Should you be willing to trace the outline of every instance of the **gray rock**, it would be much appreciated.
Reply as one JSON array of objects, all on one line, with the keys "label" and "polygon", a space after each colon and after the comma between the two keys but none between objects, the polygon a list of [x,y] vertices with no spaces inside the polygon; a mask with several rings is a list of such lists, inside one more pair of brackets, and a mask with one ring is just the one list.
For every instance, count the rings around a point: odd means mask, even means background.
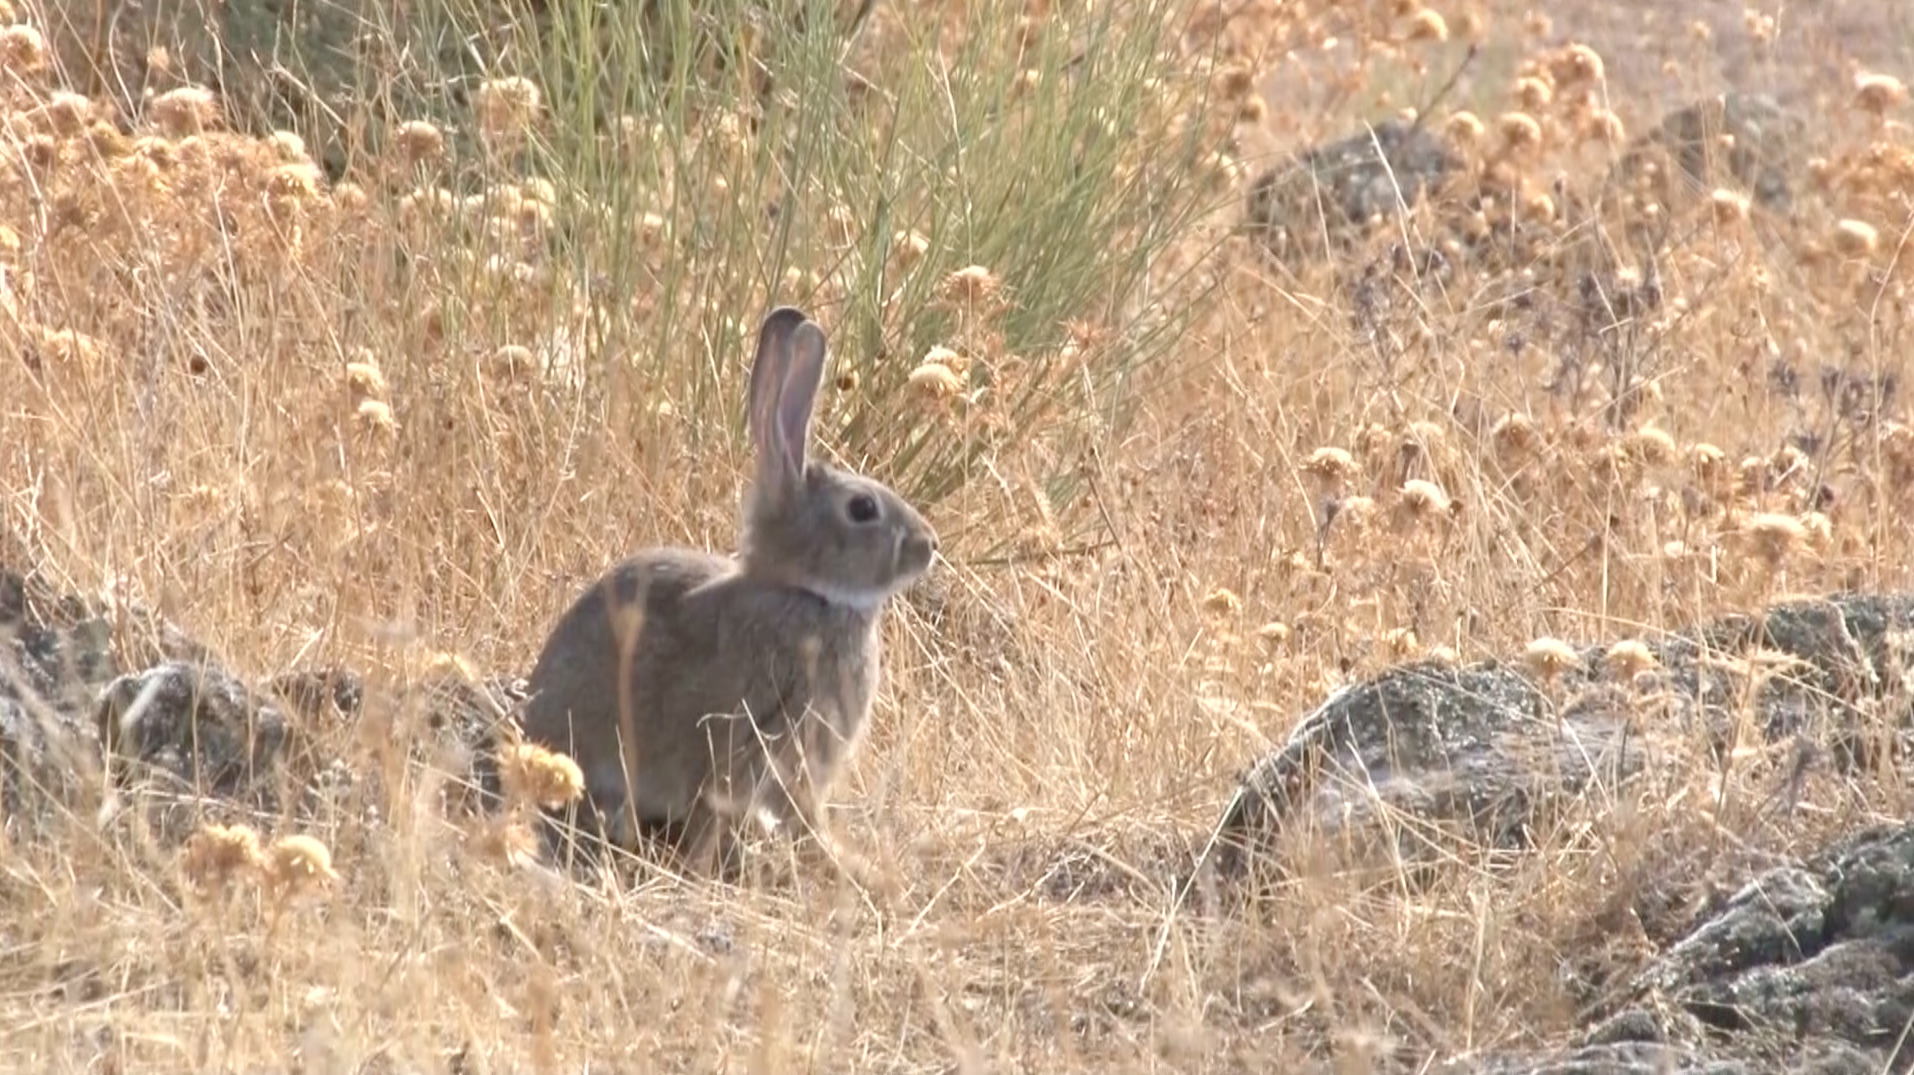
[{"label": "gray rock", "polygon": [[[1761,209],[1784,215],[1793,209],[1798,172],[1806,163],[1801,147],[1805,124],[1766,94],[1728,92],[1667,113],[1656,127],[1633,141],[1608,174],[1608,184],[1671,208],[1687,203],[1719,186],[1743,189]],[[1654,239],[1654,228],[1630,226],[1638,241]]]},{"label": "gray rock", "polygon": [[221,796],[233,796],[261,786],[262,779],[282,762],[293,732],[284,713],[216,664],[168,661],[140,672],[121,676],[107,686],[96,709],[96,725],[101,741],[117,759],[131,764],[140,778],[163,773],[178,781],[183,789]]},{"label": "gray rock", "polygon": [[[0,569],[0,818],[19,836],[59,816],[90,813],[99,805],[101,766],[108,761],[121,805],[140,801],[159,832],[182,836],[221,803],[253,810],[335,811],[372,776],[322,754],[326,743],[344,741],[328,735],[365,716],[369,691],[360,675],[343,668],[290,671],[255,687],[226,668],[170,624],[133,603],[108,611],[16,572]],[[398,727],[422,727],[428,734],[407,743],[453,773],[447,806],[484,807],[498,798],[495,750],[500,725],[524,692],[513,679],[470,683],[453,675],[377,696],[378,713]],[[373,809],[378,796],[360,795],[360,804]]]},{"label": "gray rock", "polygon": [[36,814],[27,807],[48,793],[68,800],[84,786],[88,773],[98,771],[98,752],[84,732],[84,717],[96,692],[120,672],[111,648],[111,631],[105,620],[76,600],[59,597],[33,577],[0,568],[0,809],[10,824],[27,824]]},{"label": "gray rock", "polygon": [[[1225,876],[1240,874],[1278,835],[1302,825],[1325,838],[1373,835],[1379,806],[1439,828],[1464,828],[1477,843],[1519,849],[1546,815],[1597,781],[1611,784],[1640,770],[1645,743],[1630,730],[1629,715],[1644,704],[1655,707],[1657,724],[1703,733],[1719,752],[1732,748],[1741,701],[1752,690],[1760,735],[1797,742],[1802,769],[1817,761],[1842,771],[1873,764],[1882,750],[1898,755],[1908,747],[1911,701],[1900,691],[1911,657],[1897,636],[1914,625],[1914,595],[1848,594],[1776,605],[1760,617],[1729,616],[1684,634],[1642,640],[1660,665],[1621,683],[1602,670],[1603,646],[1581,648],[1578,661],[1545,690],[1516,668],[1495,660],[1460,669],[1428,661],[1402,666],[1335,694],[1299,724],[1282,747],[1250,768],[1218,826],[1205,859]],[[1424,825],[1393,825],[1395,855],[1412,864],[1425,858],[1428,846]],[[1769,656],[1759,671],[1745,658],[1758,652]]]},{"label": "gray rock", "polygon": [[1610,1014],[1601,1017],[1569,1047],[1554,1052],[1528,1051],[1457,1060],[1438,1070],[1450,1075],[1534,1075],[1562,1073],[1653,1075],[1666,1071],[1868,1073],[1914,1068],[1914,1048],[1903,1037],[1914,1020],[1914,824],[1902,823],[1859,831],[1802,863],[1776,867],[1753,880],[1663,955],[1635,975]]},{"label": "gray rock", "polygon": [[1245,213],[1248,227],[1263,239],[1279,260],[1320,255],[1324,233],[1334,247],[1366,232],[1373,221],[1390,219],[1403,207],[1413,207],[1463,166],[1461,159],[1439,135],[1423,126],[1392,119],[1345,138],[1306,149],[1252,182]]}]

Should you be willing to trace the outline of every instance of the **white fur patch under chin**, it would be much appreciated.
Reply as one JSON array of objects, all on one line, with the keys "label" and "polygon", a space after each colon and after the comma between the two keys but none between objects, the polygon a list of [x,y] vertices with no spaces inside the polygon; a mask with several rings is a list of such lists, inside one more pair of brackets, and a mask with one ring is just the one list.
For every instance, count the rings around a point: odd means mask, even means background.
[{"label": "white fur patch under chin", "polygon": [[833,586],[827,583],[806,582],[802,588],[830,604],[842,606],[858,612],[868,614],[877,611],[892,594],[888,588],[872,589]]}]

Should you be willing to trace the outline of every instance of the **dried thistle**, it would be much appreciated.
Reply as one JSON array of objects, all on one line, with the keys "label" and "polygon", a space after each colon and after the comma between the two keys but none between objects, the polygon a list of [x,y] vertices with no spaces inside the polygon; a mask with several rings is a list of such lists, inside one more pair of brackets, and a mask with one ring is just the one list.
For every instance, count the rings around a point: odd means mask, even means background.
[{"label": "dried thistle", "polygon": [[1532,419],[1525,414],[1513,412],[1498,419],[1490,429],[1490,439],[1497,453],[1510,461],[1526,458],[1534,452],[1539,445],[1540,438]]},{"label": "dried thistle", "polygon": [[349,390],[356,399],[383,399],[388,393],[388,384],[369,351],[361,350],[359,360],[348,362],[345,367],[345,378]]},{"label": "dried thistle", "polygon": [[509,801],[533,804],[544,809],[561,809],[579,800],[585,793],[584,777],[578,764],[571,758],[533,743],[523,742],[506,746],[499,753],[499,773],[502,786]]},{"label": "dried thistle", "polygon": [[1622,120],[1612,111],[1605,109],[1594,109],[1587,114],[1580,126],[1579,137],[1584,142],[1597,141],[1612,145],[1618,145],[1626,141],[1626,127]]},{"label": "dried thistle", "polygon": [[949,367],[939,362],[926,361],[912,370],[907,379],[909,386],[915,391],[932,398],[951,398],[962,394],[965,386],[961,377]]},{"label": "dried thistle", "polygon": [[1416,11],[1411,19],[1407,36],[1412,41],[1445,42],[1449,37],[1449,28],[1442,14],[1427,8]]},{"label": "dried thistle", "polygon": [[1878,118],[1882,117],[1888,110],[1897,107],[1907,100],[1908,94],[1907,86],[1899,79],[1889,74],[1870,72],[1859,72],[1854,79],[1854,102],[1856,106]]},{"label": "dried thistle", "polygon": [[1480,142],[1486,132],[1486,128],[1482,120],[1472,112],[1464,110],[1456,112],[1449,116],[1444,125],[1445,131],[1451,139],[1462,145],[1472,145]]},{"label": "dried thistle", "polygon": [[398,427],[391,408],[385,401],[376,399],[363,399],[357,406],[354,417],[361,427],[377,435],[388,436],[396,434]]},{"label": "dried thistle", "polygon": [[221,890],[239,875],[263,868],[265,861],[258,835],[252,828],[243,824],[229,826],[209,824],[199,829],[186,841],[181,862],[187,878],[199,888]]},{"label": "dried thistle", "polygon": [[511,142],[523,136],[534,125],[542,106],[542,94],[537,84],[521,75],[483,81],[476,94],[474,104],[481,135],[490,141]]},{"label": "dried thistle", "polygon": [[1746,222],[1749,217],[1752,203],[1750,197],[1741,193],[1724,188],[1718,188],[1711,193],[1710,202],[1713,216],[1717,223],[1727,227],[1736,226]]},{"label": "dried thistle", "polygon": [[1530,642],[1525,649],[1524,660],[1531,672],[1544,681],[1552,681],[1579,663],[1579,657],[1573,647],[1561,639],[1550,637],[1541,637]]},{"label": "dried thistle", "polygon": [[1627,450],[1632,457],[1644,465],[1658,466],[1673,462],[1679,455],[1679,450],[1673,437],[1659,427],[1649,424],[1641,427],[1629,436],[1626,443]]},{"label": "dried thistle", "polygon": [[220,117],[220,103],[213,91],[205,87],[193,85],[180,87],[158,95],[151,100],[148,106],[148,113],[157,126],[170,137],[181,138],[200,133],[216,126]]},{"label": "dried thistle", "polygon": [[1539,146],[1543,139],[1542,126],[1534,117],[1522,111],[1510,111],[1499,116],[1497,125],[1505,146],[1512,150],[1518,150]]},{"label": "dried thistle", "polygon": [[506,815],[480,818],[467,834],[467,846],[478,855],[508,864],[516,863],[536,855],[538,845],[537,835],[523,817]]},{"label": "dried thistle", "polygon": [[327,885],[339,878],[332,865],[329,849],[321,841],[309,835],[295,834],[280,838],[265,851],[262,871],[269,887],[282,897],[294,894],[308,887]]},{"label": "dried thistle", "polygon": [[1350,452],[1339,447],[1325,446],[1314,450],[1303,464],[1303,471],[1315,478],[1326,491],[1336,491],[1360,474],[1360,467]]},{"label": "dried thistle", "polygon": [[1412,479],[1404,483],[1401,492],[1401,503],[1412,519],[1422,521],[1449,515],[1453,509],[1452,501],[1440,487],[1426,479]]},{"label": "dried thistle", "polygon": [[1201,604],[1205,611],[1211,614],[1221,616],[1233,616],[1241,611],[1242,599],[1230,589],[1218,587],[1206,594],[1202,599]]},{"label": "dried thistle", "polygon": [[1635,639],[1626,639],[1612,644],[1604,654],[1603,665],[1610,676],[1619,680],[1633,680],[1635,676],[1656,666],[1658,662],[1653,653],[1645,643]]},{"label": "dried thistle", "polygon": [[1585,44],[1574,43],[1564,47],[1552,57],[1549,63],[1549,71],[1558,86],[1567,87],[1590,82],[1601,82],[1605,77],[1604,62],[1599,53]]},{"label": "dried thistle", "polygon": [[1807,544],[1810,535],[1807,527],[1795,516],[1779,513],[1759,513],[1749,517],[1740,529],[1752,554],[1771,570]]},{"label": "dried thistle", "polygon": [[891,258],[898,271],[907,272],[919,265],[928,254],[930,247],[928,238],[913,230],[900,230],[891,237]]},{"label": "dried thistle", "polygon": [[940,295],[946,300],[960,303],[966,306],[975,306],[988,303],[997,298],[1002,288],[1000,279],[988,269],[979,265],[971,265],[951,272],[940,284]]},{"label": "dried thistle", "polygon": [[1879,232],[1871,225],[1855,219],[1842,219],[1835,224],[1833,242],[1836,250],[1846,256],[1859,258],[1873,254],[1879,246]]},{"label": "dried thistle", "polygon": [[1553,102],[1554,96],[1554,89],[1546,80],[1532,76],[1517,79],[1513,89],[1513,96],[1524,112],[1534,114],[1546,111]]},{"label": "dried thistle", "polygon": [[39,31],[30,25],[14,24],[0,31],[0,65],[9,73],[17,76],[35,73],[45,68],[48,64],[49,52],[46,40]]}]

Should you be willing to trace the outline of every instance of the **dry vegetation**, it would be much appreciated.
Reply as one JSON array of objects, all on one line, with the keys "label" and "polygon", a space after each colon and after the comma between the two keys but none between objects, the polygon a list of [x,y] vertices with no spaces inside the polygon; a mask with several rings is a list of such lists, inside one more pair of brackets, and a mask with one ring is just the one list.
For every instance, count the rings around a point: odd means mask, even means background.
[{"label": "dry vegetation", "polygon": [[[1329,689],[1413,654],[1549,656],[1549,643],[1668,629],[1787,593],[1910,585],[1914,420],[1907,412],[1914,110],[1887,74],[1826,85],[1790,216],[1770,212],[1730,177],[1617,192],[1602,177],[1659,110],[1546,28],[1466,5],[977,1],[881,4],[858,53],[871,85],[837,90],[830,42],[805,36],[795,92],[720,86],[594,125],[530,63],[470,95],[463,157],[447,124],[413,121],[333,182],[292,135],[240,135],[214,94],[185,85],[150,97],[136,118],[63,90],[28,10],[0,34],[0,553],[82,592],[110,591],[157,607],[248,677],[337,663],[362,670],[375,698],[449,666],[522,671],[575,589],[630,548],[660,540],[729,548],[744,450],[737,421],[747,334],[770,303],[804,304],[832,332],[840,376],[821,423],[833,451],[921,498],[950,559],[895,615],[876,726],[839,796],[839,828],[890,876],[878,893],[815,870],[734,890],[633,869],[620,879],[558,880],[439,808],[430,756],[393,757],[415,731],[402,707],[372,705],[357,724],[309,730],[318,750],[369,776],[326,813],[252,817],[172,851],[77,810],[54,841],[0,833],[0,1048],[12,1070],[449,1071],[1351,1071],[1557,1037],[1588,992],[1666,939],[1605,917],[1623,883],[1664,869],[1702,877],[1910,806],[1901,778],[1808,781],[1795,814],[1760,811],[1783,766],[1757,752],[1728,772],[1671,761],[1513,862],[1455,846],[1453,869],[1422,891],[1317,864],[1268,896],[1216,919],[1186,914],[1157,954],[1171,884],[1247,764]],[[1429,120],[1466,137],[1466,185],[1326,260],[1282,269],[1231,227],[1273,141],[1259,85],[1272,74],[1336,83],[1317,133],[1342,134],[1361,102],[1418,100],[1443,82],[1472,38],[1486,59]]]}]

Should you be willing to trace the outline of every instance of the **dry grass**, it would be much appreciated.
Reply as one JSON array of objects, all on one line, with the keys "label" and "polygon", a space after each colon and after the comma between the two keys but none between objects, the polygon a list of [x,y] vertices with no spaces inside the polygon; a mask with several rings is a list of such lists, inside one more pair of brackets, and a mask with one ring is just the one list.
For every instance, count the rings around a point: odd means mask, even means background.
[{"label": "dry grass", "polygon": [[[1795,218],[1766,216],[1732,185],[1663,204],[1672,240],[1653,265],[1660,305],[1591,331],[1551,298],[1624,203],[1597,199],[1610,122],[1645,130],[1665,102],[1519,60],[1560,54],[1491,11],[1446,10],[1441,35],[1412,0],[1328,16],[1308,4],[1197,3],[1156,78],[1218,93],[1214,215],[1179,215],[1139,273],[1017,233],[970,234],[853,214],[766,240],[708,187],[589,215],[523,170],[566,158],[562,137],[478,160],[483,193],[435,193],[436,130],[412,127],[362,173],[328,183],[294,141],[228,134],[218,100],[186,91],[153,102],[129,135],[34,66],[30,30],[0,33],[0,366],[0,546],[81,592],[111,587],[159,607],[248,676],[342,662],[392,693],[452,653],[483,669],[524,669],[575,589],[630,548],[657,540],[729,548],[743,458],[734,427],[745,333],[770,301],[804,301],[833,333],[844,378],[826,426],[832,446],[886,479],[905,461],[950,549],[934,594],[898,605],[876,725],[839,798],[840,828],[890,875],[890,892],[870,895],[818,870],[737,890],[650,874],[581,886],[523,867],[507,833],[463,833],[440,817],[429,769],[392,769],[387,745],[416,731],[379,713],[320,737],[348,765],[387,771],[321,818],[253,818],[262,835],[182,852],[109,837],[77,815],[58,844],[0,840],[0,1053],[17,1070],[372,1071],[1350,1071],[1562,1036],[1586,996],[1669,938],[1617,909],[1670,876],[1675,892],[1910,804],[1901,779],[1810,780],[1793,816],[1759,812],[1782,763],[1757,756],[1730,774],[1672,762],[1592,807],[1530,857],[1508,862],[1457,843],[1453,868],[1417,892],[1304,852],[1302,878],[1222,919],[1181,919],[1156,960],[1171,880],[1230,792],[1232,775],[1333,687],[1417,652],[1520,655],[1536,640],[1658,631],[1789,592],[1910,585],[1914,434],[1905,399],[1914,115],[1892,91],[1830,84]],[[1502,196],[1483,213],[1429,206],[1330,264],[1279,274],[1242,238],[1218,242],[1275,127],[1253,86],[1335,34],[1349,100],[1437,85],[1471,33],[1512,58],[1505,83],[1468,92],[1485,132],[1472,165]],[[882,4],[865,46],[878,83],[949,89],[959,60],[1002,60],[916,4]],[[693,148],[621,127],[675,183],[769,173],[740,111]],[[1417,280],[1388,245],[1439,243],[1449,227],[1511,229],[1514,252]],[[537,81],[481,92],[471,121],[507,141],[537,127]],[[956,163],[915,172],[921,219],[947,222],[983,205]],[[972,34],[1028,32],[1023,5],[978,1]],[[1170,145],[1177,118],[1138,111],[1139,145]],[[1112,250],[1143,242],[1111,194]],[[1096,354],[1144,337],[1158,352],[1099,366]],[[591,291],[609,265],[627,302]],[[1309,119],[1334,134],[1348,119],[1332,105]],[[657,162],[709,151],[730,165]],[[1004,205],[1043,193],[994,185]],[[1116,148],[1109,166],[1153,174]],[[1067,29],[1077,4],[1040,17]]]}]

